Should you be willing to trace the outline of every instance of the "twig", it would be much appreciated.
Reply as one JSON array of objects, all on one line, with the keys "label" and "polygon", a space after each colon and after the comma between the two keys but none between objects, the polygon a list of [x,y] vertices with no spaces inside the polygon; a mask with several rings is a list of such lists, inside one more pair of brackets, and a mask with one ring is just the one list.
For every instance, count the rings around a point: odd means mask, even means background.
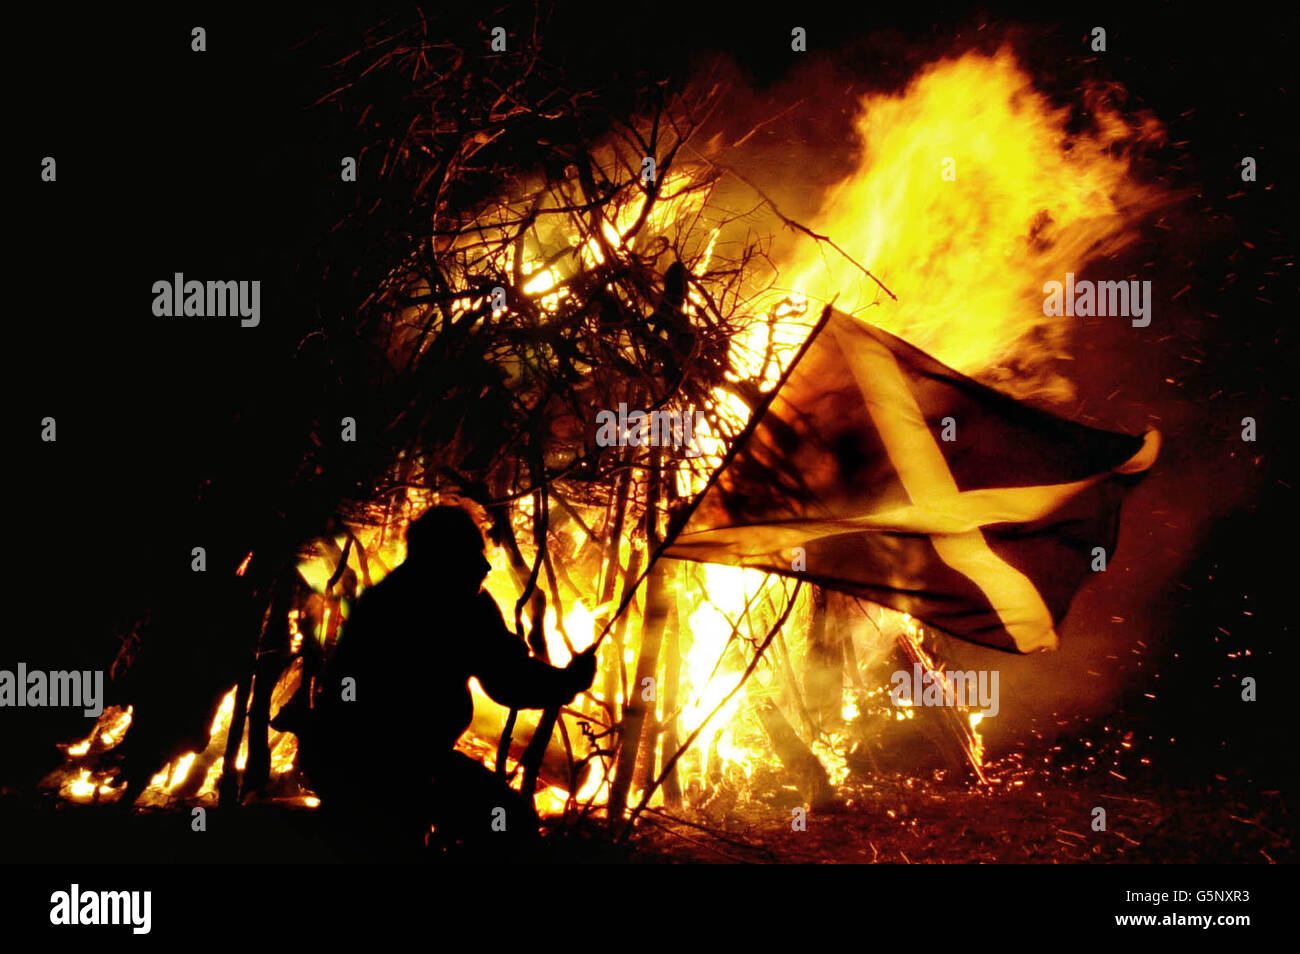
[{"label": "twig", "polygon": [[742,174],[726,166],[715,164],[722,170],[739,179],[755,191],[772,210],[787,226],[803,233],[817,241],[828,245],[855,267],[874,282],[892,299],[898,301],[897,296],[869,270],[841,247],[829,236],[818,233],[785,215],[771,198],[758,186]]},{"label": "twig", "polygon": [[711,720],[731,699],[747,681],[761,659],[765,651],[788,618],[793,608],[804,581],[799,579],[789,597],[784,612],[771,629],[736,685],[714,708],[698,727],[690,734],[685,742],[666,764],[662,772],[646,790],[640,802],[629,818],[620,840],[626,839],[640,813],[646,808],[651,797],[668,773],[686,751],[690,749],[704,728]]}]

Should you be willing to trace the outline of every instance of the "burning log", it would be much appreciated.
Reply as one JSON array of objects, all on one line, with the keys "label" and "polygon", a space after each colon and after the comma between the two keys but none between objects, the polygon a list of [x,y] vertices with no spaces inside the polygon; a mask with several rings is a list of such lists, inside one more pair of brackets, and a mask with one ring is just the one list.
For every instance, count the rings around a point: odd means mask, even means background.
[{"label": "burning log", "polygon": [[829,624],[827,593],[820,587],[814,587],[812,602],[812,617],[804,668],[804,692],[805,706],[811,721],[810,730],[816,734],[841,723],[844,685],[843,675],[845,651],[842,647],[843,635],[838,628]]},{"label": "burning log", "polygon": [[[630,698],[624,661],[624,653],[629,615],[625,613],[616,620],[611,636],[613,646],[611,671],[617,682],[614,693],[607,698],[614,708],[611,713],[612,721],[620,720]],[[624,599],[629,598],[628,594],[634,589],[639,578],[643,556],[641,550],[634,550],[631,555],[627,569],[624,575],[623,587]]]},{"label": "burning log", "polygon": [[[623,830],[622,838],[627,838],[637,817],[646,809],[655,791],[665,776],[691,748],[711,720],[746,684],[777,634],[785,624],[793,610],[804,582],[799,580],[787,597],[786,604],[779,616],[773,623],[765,637],[755,648],[754,653],[740,677],[737,685],[726,694],[691,733],[682,745],[667,759],[665,767],[653,785],[646,789]],[[717,731],[712,738],[715,745],[721,732]],[[710,765],[711,774],[716,763],[711,756]]]},{"label": "burning log", "polygon": [[[653,703],[648,710],[649,720],[643,728],[636,773],[633,780],[633,787],[644,791],[653,784],[663,726],[656,715],[661,712],[667,718],[673,711],[668,702],[668,679],[673,681],[672,696],[675,702],[679,673],[673,666],[681,666],[679,657],[674,662],[665,657],[662,666],[662,677],[657,677],[653,684]],[[665,612],[662,646],[676,645],[677,634],[673,631],[676,614],[676,567],[670,563],[664,570]],[[644,689],[645,683],[638,678],[638,685]]]},{"label": "burning log", "polygon": [[[276,686],[286,666],[289,647],[289,613],[294,604],[298,580],[297,573],[286,572],[277,586],[268,617],[268,624],[262,631],[254,672],[248,735],[248,756],[242,788],[244,794],[260,790],[270,778],[271,756],[269,737],[271,700]],[[341,577],[342,565],[335,575]],[[345,564],[347,552],[346,548],[342,560]]]},{"label": "burning log", "polygon": [[[530,571],[517,543],[509,512],[504,506],[497,504],[487,508],[493,519],[492,535],[498,544],[506,548],[510,561],[510,567],[522,592],[516,603],[514,615],[517,633],[522,627],[522,608],[532,595],[532,633],[540,634],[545,608],[545,596],[536,586],[537,565]],[[507,758],[518,717],[517,710],[512,709],[500,734],[495,763],[497,776],[505,778]],[[530,647],[536,649],[530,639]]]},{"label": "burning log", "polygon": [[[623,468],[617,481],[610,520],[603,579],[598,604],[606,607],[612,603],[621,563],[620,554],[623,541],[623,528],[627,511],[629,490],[631,485],[631,469]],[[623,664],[622,654],[623,638],[623,616],[615,632],[611,647],[604,655],[604,700],[611,708],[609,721],[614,722],[618,719],[617,703],[621,700]],[[633,563],[623,581],[624,591],[637,579],[640,555],[633,553]],[[597,619],[602,630],[609,624],[608,612]]]},{"label": "burning log", "polygon": [[[680,609],[680,599],[675,595],[671,607],[665,643],[663,706],[665,721],[662,732],[662,750],[665,760],[678,749],[678,703],[681,663],[680,643],[683,618]],[[683,802],[680,782],[675,763],[666,767],[662,783],[665,804],[672,808],[679,808]]]},{"label": "burning log", "polygon": [[[622,722],[623,731],[613,786],[610,793],[609,816],[612,825],[620,825],[637,767],[637,759],[641,749],[641,740],[647,717],[653,720],[659,695],[654,682],[657,671],[659,650],[668,613],[666,593],[666,570],[659,564],[650,571],[646,592],[646,610],[642,630],[642,642],[635,676]],[[643,699],[642,694],[647,687],[651,690],[648,699]]]},{"label": "burning log", "polygon": [[783,635],[778,633],[775,643],[773,656],[789,702],[797,712],[808,734],[813,734],[815,730],[813,720],[807,709],[791,660],[789,650]]},{"label": "burning log", "polygon": [[764,728],[772,742],[775,751],[782,764],[799,779],[811,806],[815,809],[825,810],[835,805],[834,791],[825,769],[815,755],[802,741],[773,701],[761,700],[755,706]]},{"label": "burning log", "polygon": [[223,808],[232,807],[239,802],[239,781],[237,760],[244,734],[246,722],[246,716],[251,686],[252,672],[240,677],[236,689],[232,714],[223,761],[221,780],[219,788],[219,805]]},{"label": "burning log", "polygon": [[211,724],[221,702],[249,659],[244,650],[252,644],[231,639],[231,632],[248,631],[254,605],[243,582],[232,576],[201,585],[197,590],[178,585],[174,592],[159,598],[151,608],[149,623],[141,628],[138,653],[114,675],[113,690],[123,708],[130,703],[133,714],[124,738],[111,754],[120,765],[120,778],[126,785],[118,805],[128,810],[160,767],[188,751],[201,752],[207,744]]}]

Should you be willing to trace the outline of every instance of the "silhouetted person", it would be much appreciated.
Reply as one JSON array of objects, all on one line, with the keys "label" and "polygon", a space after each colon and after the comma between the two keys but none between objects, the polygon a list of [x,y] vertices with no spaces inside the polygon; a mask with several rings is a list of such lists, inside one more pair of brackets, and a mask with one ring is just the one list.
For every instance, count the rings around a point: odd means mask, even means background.
[{"label": "silhouetted person", "polygon": [[363,594],[322,674],[308,737],[303,739],[303,768],[323,799],[323,809],[383,853],[390,844],[400,855],[418,851],[432,823],[449,836],[490,846],[538,838],[531,804],[479,763],[452,749],[472,721],[473,707],[467,680],[475,676],[489,696],[506,707],[538,709],[563,704],[591,685],[595,670],[594,652],[581,653],[566,668],[555,668],[529,655],[523,640],[508,629],[493,599],[480,586],[491,568],[483,553],[483,538],[469,514],[457,507],[436,507],[408,528],[408,558],[380,583]]}]

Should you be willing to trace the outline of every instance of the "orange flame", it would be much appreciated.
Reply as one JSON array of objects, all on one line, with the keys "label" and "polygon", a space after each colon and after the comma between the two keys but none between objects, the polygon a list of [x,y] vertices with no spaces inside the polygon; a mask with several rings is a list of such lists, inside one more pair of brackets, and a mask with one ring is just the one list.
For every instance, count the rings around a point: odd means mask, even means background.
[{"label": "orange flame", "polygon": [[[1075,135],[1068,130],[1069,109],[1052,107],[1006,48],[991,57],[974,52],[928,65],[901,93],[865,96],[856,126],[862,155],[857,169],[832,190],[812,228],[832,239],[895,292],[896,303],[844,258],[806,243],[785,262],[795,287],[823,303],[839,296],[837,307],[858,314],[869,305],[880,305],[862,317],[897,334],[960,371],[976,376],[1000,370],[998,385],[1023,397],[1036,392],[1059,400],[1070,396],[1069,382],[1049,370],[1048,361],[1068,355],[1072,319],[1043,316],[1043,284],[1121,249],[1136,237],[1136,223],[1164,200],[1159,190],[1137,183],[1129,172],[1134,147],[1161,142],[1162,130],[1149,116],[1130,123],[1101,96],[1089,93],[1093,130]],[[1014,362],[1015,378],[1005,371]]]},{"label": "orange flame", "polygon": [[[830,190],[821,213],[806,225],[833,240],[852,260],[808,238],[775,250],[784,295],[732,339],[733,372],[774,386],[783,368],[759,363],[770,337],[785,364],[802,341],[817,303],[831,302],[896,333],[954,367],[1018,396],[1067,397],[1070,384],[1052,369],[1053,360],[1069,356],[1073,319],[1043,315],[1043,285],[1119,251],[1135,239],[1140,220],[1167,199],[1159,190],[1136,181],[1130,165],[1139,147],[1160,142],[1163,130],[1149,116],[1130,121],[1110,105],[1105,90],[1086,91],[1092,125],[1083,132],[1071,131],[1068,109],[1052,105],[1006,49],[991,56],[973,52],[930,64],[899,93],[865,96],[857,119],[858,167]],[[750,698],[776,696],[779,684],[773,664],[756,669],[744,692],[735,692],[745,662],[732,647],[735,628],[751,638],[771,616],[746,615],[767,578],[755,571],[709,566],[681,574],[678,606],[684,636],[677,710],[665,713],[661,696],[653,719],[676,719],[681,740],[719,708],[681,768],[748,775],[759,759],[771,760],[761,734],[745,727]],[[603,245],[555,230],[534,232],[519,271],[529,279],[522,291],[546,311],[556,310],[571,292],[569,268],[591,268],[622,251],[626,231],[640,210],[636,203],[611,211],[602,224]],[[590,645],[611,607],[598,605],[598,579],[582,579],[575,566],[566,573],[586,592],[565,592],[562,619],[550,608],[545,622],[551,660],[562,666],[571,655],[557,632],[561,622],[575,650]],[[176,759],[156,775],[152,794],[161,799],[180,787],[201,756],[208,769],[197,797],[213,796],[236,695],[230,690],[212,727],[207,751]],[[663,185],[667,199],[654,207],[647,229],[665,236],[723,218],[700,214],[705,192],[679,192],[690,173],[673,171]],[[382,531],[353,528],[368,557],[372,583],[404,558],[403,522],[435,501],[413,494],[409,513]],[[503,551],[494,551],[487,587],[510,617],[519,584]],[[334,557],[305,559],[299,571],[319,594],[335,573]],[[836,783],[848,771],[831,738],[810,744]],[[915,620],[886,612],[883,642],[900,633],[920,652]],[[738,426],[750,410],[731,393],[716,392],[724,423]],[[295,610],[289,623],[296,648],[308,637],[323,640],[326,616],[305,632],[306,616]],[[273,774],[290,771],[296,754],[295,738],[275,738]],[[65,787],[67,796],[86,800],[101,791],[85,770]],[[552,785],[538,799],[544,815],[563,811],[569,793]],[[577,797],[604,800],[605,771],[590,772]],[[513,506],[522,542],[530,532],[532,499],[524,496]],[[717,463],[725,450],[722,437],[706,429],[704,463]],[[635,666],[639,625],[629,623],[623,663]],[[978,712],[969,715],[972,759],[982,764]],[[693,267],[701,275],[720,233],[707,223],[706,253]],[[699,473],[678,475],[684,498],[699,490]],[[127,729],[129,713],[102,734],[112,741]],[[847,723],[858,713],[856,701],[846,692],[842,715]],[[870,269],[898,298],[888,298],[860,267]],[[807,621],[805,605],[787,624],[791,634]],[[474,686],[476,713],[493,706]],[[916,713],[900,708],[893,718],[908,720]],[[94,735],[71,754],[88,752]],[[599,676],[591,696],[602,699]],[[247,572],[251,552],[235,572]],[[701,304],[693,290],[687,309]],[[802,645],[791,635],[789,652]],[[594,718],[604,711],[586,704]]]}]

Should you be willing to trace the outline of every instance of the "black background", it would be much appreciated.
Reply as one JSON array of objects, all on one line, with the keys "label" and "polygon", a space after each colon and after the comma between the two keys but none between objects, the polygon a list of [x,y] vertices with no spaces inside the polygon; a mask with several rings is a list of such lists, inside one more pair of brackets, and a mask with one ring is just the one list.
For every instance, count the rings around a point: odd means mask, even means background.
[{"label": "black background", "polygon": [[[170,585],[188,572],[189,548],[221,528],[237,561],[238,527],[253,527],[275,503],[268,487],[301,440],[298,410],[312,386],[288,373],[291,354],[315,315],[314,280],[322,232],[340,213],[339,157],[351,152],[346,124],[326,108],[306,108],[328,89],[324,66],[382,14],[217,6],[147,12],[116,9],[87,13],[51,5],[9,18],[11,210],[5,425],[9,477],[10,631],[13,644],[32,651],[68,637],[100,652],[98,637],[85,637],[132,588]],[[1114,78],[1169,127],[1168,168],[1148,172],[1191,193],[1167,221],[1175,234],[1148,246],[1155,268],[1189,284],[1156,348],[1131,350],[1100,333],[1079,353],[1078,378],[1101,394],[1122,383],[1137,393],[1129,418],[1107,422],[1137,430],[1154,414],[1165,429],[1167,483],[1148,482],[1126,534],[1133,559],[1160,565],[1080,605],[1072,658],[1004,661],[1010,678],[1066,686],[1036,711],[1046,724],[1077,688],[1068,676],[1141,637],[1155,648],[1139,670],[1107,671],[1101,701],[1072,732],[1089,732],[1096,718],[1115,716],[1153,741],[1177,737],[1155,760],[1158,777],[1206,780],[1223,773],[1249,787],[1291,783],[1295,768],[1293,568],[1296,175],[1294,13],[1128,3],[1066,8],[860,5],[771,12],[747,5],[562,5],[549,33],[550,55],[613,85],[644,70],[681,75],[712,51],[730,54],[759,93],[778,97],[804,63],[788,49],[790,25],[807,27],[811,57],[831,56],[836,71],[864,89],[895,87],[931,56],[1010,37],[1047,93],[1065,99],[1083,73]],[[180,270],[188,277],[263,280],[262,326],[241,330],[236,320],[160,320],[151,315],[151,284]],[[448,30],[486,48],[485,26],[525,23],[528,7],[447,16]],[[1088,629],[1117,600],[1146,608],[1132,628],[1100,636]],[[1264,676],[1259,704],[1243,707],[1228,673]],[[1260,441],[1252,447],[1234,439],[1244,414],[1260,420]],[[1086,46],[1092,26],[1106,26],[1110,52],[1096,57]],[[1237,162],[1247,154],[1260,160],[1259,182],[1241,184]],[[48,414],[58,419],[58,444],[39,442],[39,420]],[[58,183],[40,182],[40,159],[57,157]],[[207,53],[190,52],[190,28],[207,28]],[[196,492],[209,480],[227,489],[199,507]],[[1228,653],[1249,651],[1255,670],[1225,661]],[[1195,527],[1163,540],[1169,521]],[[1145,700],[1159,671],[1158,704]]]}]

